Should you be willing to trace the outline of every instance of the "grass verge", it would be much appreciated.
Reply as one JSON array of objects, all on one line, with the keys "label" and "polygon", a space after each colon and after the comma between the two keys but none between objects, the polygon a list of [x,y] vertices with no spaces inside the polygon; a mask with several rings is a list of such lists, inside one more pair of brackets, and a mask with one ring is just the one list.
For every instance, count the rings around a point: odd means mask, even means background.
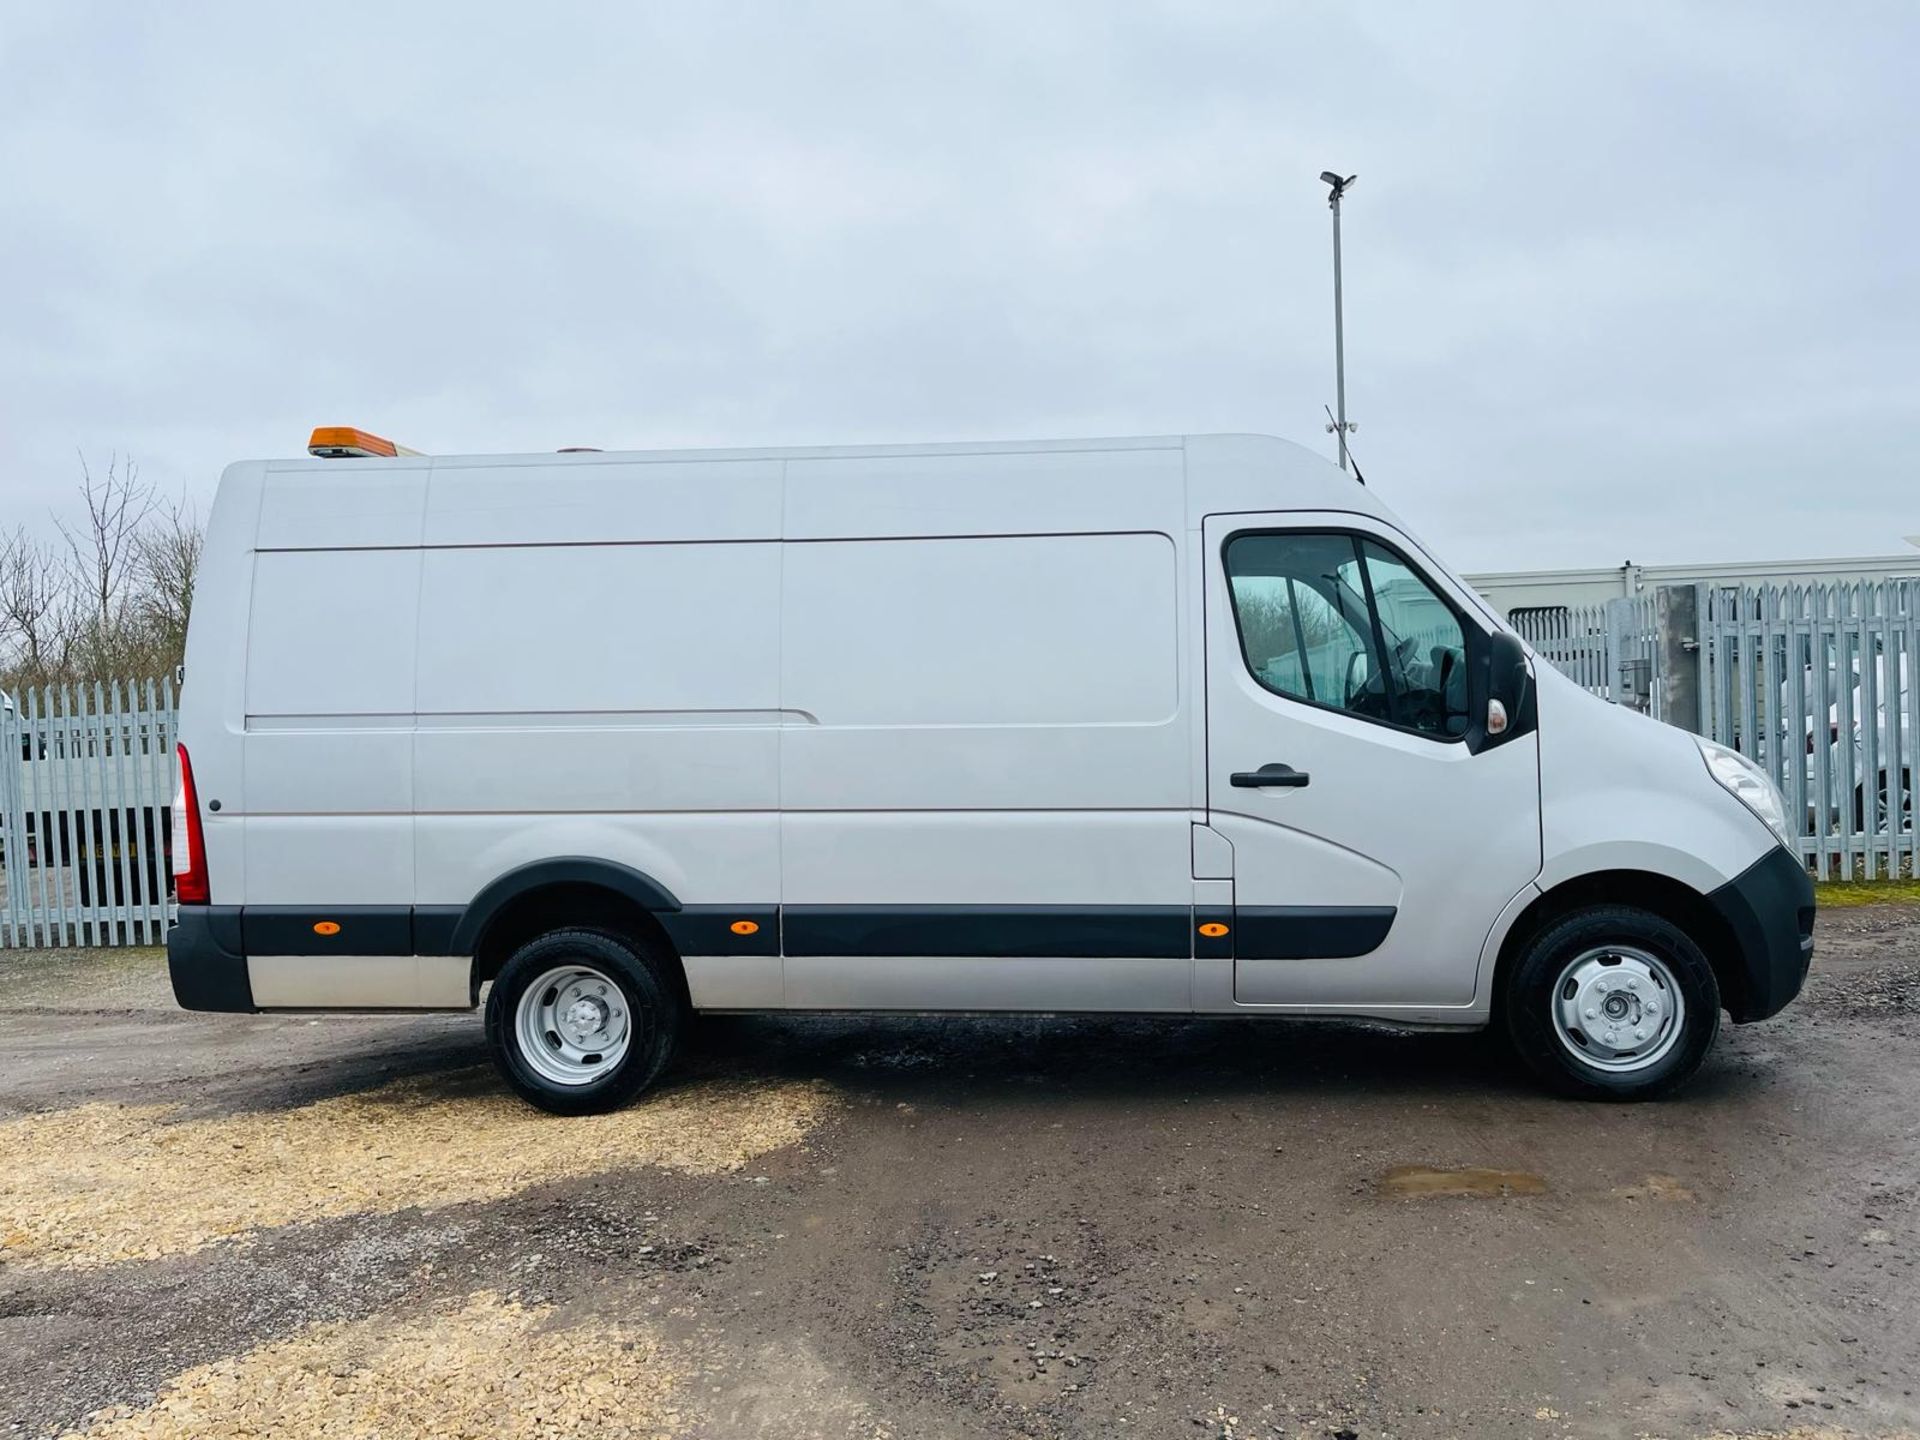
[{"label": "grass verge", "polygon": [[1815,882],[1816,902],[1819,907],[1852,907],[1888,903],[1920,903],[1920,880],[1911,879],[1863,881],[1819,881]]}]

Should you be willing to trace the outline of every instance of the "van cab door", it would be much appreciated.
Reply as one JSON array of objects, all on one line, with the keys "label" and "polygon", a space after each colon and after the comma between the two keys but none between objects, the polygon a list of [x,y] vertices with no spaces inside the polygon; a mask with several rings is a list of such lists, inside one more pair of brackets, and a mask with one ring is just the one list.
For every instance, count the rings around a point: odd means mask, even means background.
[{"label": "van cab door", "polygon": [[1533,734],[1486,746],[1470,713],[1473,667],[1484,659],[1488,627],[1454,584],[1425,566],[1418,548],[1391,527],[1363,516],[1290,512],[1211,516],[1204,521],[1208,824],[1231,842],[1233,857],[1233,1000],[1240,1004],[1417,1009],[1468,1005],[1484,940],[1500,911],[1540,872],[1538,745]]}]

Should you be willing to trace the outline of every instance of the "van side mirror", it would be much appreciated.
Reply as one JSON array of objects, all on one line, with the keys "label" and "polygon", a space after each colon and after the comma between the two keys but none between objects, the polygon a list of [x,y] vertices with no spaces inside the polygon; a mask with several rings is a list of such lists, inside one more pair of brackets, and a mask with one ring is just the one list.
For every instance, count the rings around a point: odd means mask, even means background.
[{"label": "van side mirror", "polygon": [[1498,745],[1533,731],[1535,718],[1531,668],[1525,648],[1519,638],[1502,630],[1490,636],[1481,693],[1474,697],[1473,729],[1469,733],[1469,745],[1475,752]]}]

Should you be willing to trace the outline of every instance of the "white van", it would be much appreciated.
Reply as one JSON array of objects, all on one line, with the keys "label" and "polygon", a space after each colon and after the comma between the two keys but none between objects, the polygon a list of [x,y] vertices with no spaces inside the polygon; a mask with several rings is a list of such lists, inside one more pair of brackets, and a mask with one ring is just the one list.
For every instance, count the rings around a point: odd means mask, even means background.
[{"label": "white van", "polygon": [[1814,896],[1771,783],[1737,754],[1597,700],[1543,664],[1361,485],[1303,448],[1257,436],[705,452],[423,458],[358,432],[320,432],[314,450],[353,458],[239,463],[226,471],[213,509],[187,650],[170,971],[182,1006],[228,1011],[470,1009],[486,991],[486,1028],[506,1080],[536,1106],[576,1113],[620,1105],[658,1076],[688,1011],[1125,1012],[1357,1017],[1427,1027],[1501,1027],[1540,1076],[1574,1095],[1636,1098],[1670,1090],[1697,1069],[1720,1023],[1773,1016],[1800,989],[1810,957]]}]

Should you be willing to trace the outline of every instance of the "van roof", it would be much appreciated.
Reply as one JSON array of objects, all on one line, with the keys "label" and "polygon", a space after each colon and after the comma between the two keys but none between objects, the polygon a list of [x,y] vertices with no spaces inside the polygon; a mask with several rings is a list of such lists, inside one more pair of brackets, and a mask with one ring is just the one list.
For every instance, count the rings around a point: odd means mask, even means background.
[{"label": "van roof", "polygon": [[[1250,442],[1294,452],[1303,460],[1340,474],[1334,464],[1297,443],[1254,432],[1214,432],[1144,436],[1081,437],[844,445],[741,447],[683,447],[656,449],[565,448],[550,451],[437,453],[402,451],[400,457],[465,464],[480,461],[532,461],[586,464],[713,459],[841,458],[935,455],[1181,449],[1200,441]],[[382,465],[392,465],[395,456],[333,457],[319,463],[336,464],[358,458],[369,458]],[[275,468],[315,464],[309,457],[269,460]]]},{"label": "van roof", "polygon": [[1199,460],[1215,478],[1226,480],[1226,492],[1247,492],[1253,502],[1238,508],[1265,509],[1276,495],[1275,486],[1284,487],[1288,508],[1324,508],[1387,515],[1377,496],[1325,457],[1294,442],[1250,431],[1188,434],[818,446],[628,450],[566,449],[555,451],[426,455],[418,452],[345,458],[290,458],[258,462],[272,472],[323,470],[335,466],[372,466],[390,469],[468,470],[531,465],[576,467],[725,461],[822,460],[1180,451],[1188,454],[1190,475]]},{"label": "van roof", "polygon": [[[1373,492],[1305,447],[1254,433],[1049,440],[975,440],[928,445],[842,445],[629,451],[542,451],[512,455],[395,455],[241,463],[220,484],[231,511],[253,510],[262,547],[476,543],[546,540],[652,540],[824,534],[1005,534],[1017,528],[1081,528],[1090,523],[1160,530],[1207,516],[1268,511],[1324,511],[1393,518]],[[659,485],[637,471],[659,466]]]}]

